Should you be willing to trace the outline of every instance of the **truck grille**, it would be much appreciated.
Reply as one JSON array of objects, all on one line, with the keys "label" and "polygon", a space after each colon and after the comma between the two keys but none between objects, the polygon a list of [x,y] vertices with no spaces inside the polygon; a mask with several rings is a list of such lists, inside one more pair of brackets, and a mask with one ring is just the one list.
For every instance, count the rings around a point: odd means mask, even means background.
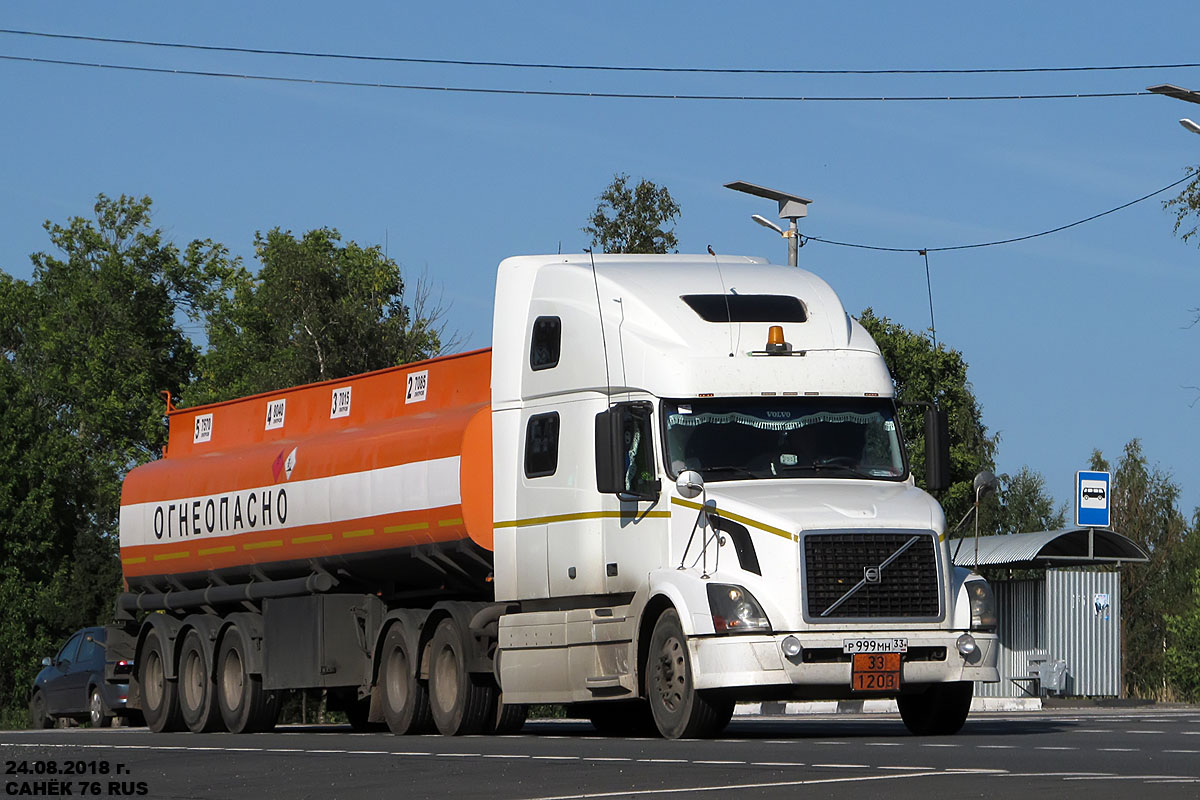
[{"label": "truck grille", "polygon": [[[901,532],[808,534],[804,538],[806,616],[814,621],[871,618],[938,618],[940,614],[938,569],[934,537],[928,534]],[[831,611],[827,611],[865,578],[868,569],[879,582],[868,582]],[[903,553],[881,570],[876,568],[916,537]]]}]

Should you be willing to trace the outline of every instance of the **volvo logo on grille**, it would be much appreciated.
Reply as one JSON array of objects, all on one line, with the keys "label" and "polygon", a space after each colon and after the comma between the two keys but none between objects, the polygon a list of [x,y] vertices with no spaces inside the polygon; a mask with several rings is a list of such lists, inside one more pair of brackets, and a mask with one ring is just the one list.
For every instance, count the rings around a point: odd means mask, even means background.
[{"label": "volvo logo on grille", "polygon": [[872,567],[865,567],[863,571],[864,575],[863,581],[867,584],[879,584],[881,581],[881,569],[877,565]]}]

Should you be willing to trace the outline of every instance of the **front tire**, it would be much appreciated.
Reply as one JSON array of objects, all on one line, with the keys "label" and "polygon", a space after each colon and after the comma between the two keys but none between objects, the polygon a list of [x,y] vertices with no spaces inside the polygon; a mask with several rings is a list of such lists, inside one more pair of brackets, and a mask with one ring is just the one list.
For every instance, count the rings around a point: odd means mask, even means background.
[{"label": "front tire", "polygon": [[650,707],[659,732],[667,739],[711,737],[723,730],[733,716],[734,700],[695,689],[687,642],[677,612],[669,608],[657,620],[651,637],[646,675]]},{"label": "front tire", "polygon": [[952,735],[961,730],[969,713],[973,694],[973,683],[968,681],[932,685],[920,694],[901,695],[897,697],[897,703],[903,721],[911,734],[919,736],[931,736]]},{"label": "front tire", "polygon": [[114,717],[109,711],[105,705],[99,688],[93,687],[90,694],[89,711],[89,720],[92,727],[97,728],[109,727],[113,724]]},{"label": "front tire", "polygon": [[37,691],[33,695],[30,701],[30,715],[32,727],[36,729],[44,729],[53,728],[55,724],[55,719],[48,714],[45,698],[41,691]]}]

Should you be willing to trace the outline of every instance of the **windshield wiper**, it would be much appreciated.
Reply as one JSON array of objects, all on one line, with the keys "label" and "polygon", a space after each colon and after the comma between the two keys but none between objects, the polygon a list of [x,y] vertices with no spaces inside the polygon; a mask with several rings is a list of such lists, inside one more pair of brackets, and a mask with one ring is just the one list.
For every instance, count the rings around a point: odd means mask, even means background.
[{"label": "windshield wiper", "polygon": [[861,478],[870,479],[879,477],[862,471],[854,467],[844,464],[834,463],[819,464],[810,464],[787,466],[782,469],[788,470],[820,472],[825,471],[838,472]]},{"label": "windshield wiper", "polygon": [[731,473],[745,476],[753,478],[759,477],[756,473],[743,466],[731,465],[722,465],[720,466],[704,466],[699,471],[703,473]]}]

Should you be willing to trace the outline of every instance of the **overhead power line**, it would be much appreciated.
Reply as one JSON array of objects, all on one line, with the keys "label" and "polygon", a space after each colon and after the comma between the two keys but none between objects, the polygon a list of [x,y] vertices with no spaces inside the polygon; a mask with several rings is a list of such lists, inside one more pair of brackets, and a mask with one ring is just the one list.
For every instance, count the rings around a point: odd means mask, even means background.
[{"label": "overhead power line", "polygon": [[1110,209],[1073,222],[1050,229],[1031,234],[1000,240],[961,245],[919,248],[888,247],[832,240],[813,236],[802,236],[802,243],[813,241],[831,245],[887,252],[914,253],[924,255],[928,253],[981,248],[1014,243],[1042,237],[1072,228],[1114,213],[1144,201],[1169,190],[1200,175],[1200,170],[1193,170],[1182,178],[1150,193]]},{"label": "overhead power line", "polygon": [[1055,73],[1176,69],[1200,67],[1200,63],[1175,63],[1038,67],[947,68],[828,69],[679,67],[657,66],[574,64],[407,57],[243,47],[131,39],[10,29],[0,29],[0,33],[21,36],[152,47],[263,55],[279,55],[312,58],[417,64],[525,69],[665,73],[801,75],[933,75]]},{"label": "overhead power line", "polygon": [[658,93],[546,90],[448,86],[343,80],[151,67],[8,55],[0,55],[0,60],[146,73],[239,79],[330,86],[452,93],[615,99],[789,102],[860,102],[1041,100],[1132,97],[1153,94],[1145,91],[1030,94],[867,96],[751,95],[727,94]]}]

